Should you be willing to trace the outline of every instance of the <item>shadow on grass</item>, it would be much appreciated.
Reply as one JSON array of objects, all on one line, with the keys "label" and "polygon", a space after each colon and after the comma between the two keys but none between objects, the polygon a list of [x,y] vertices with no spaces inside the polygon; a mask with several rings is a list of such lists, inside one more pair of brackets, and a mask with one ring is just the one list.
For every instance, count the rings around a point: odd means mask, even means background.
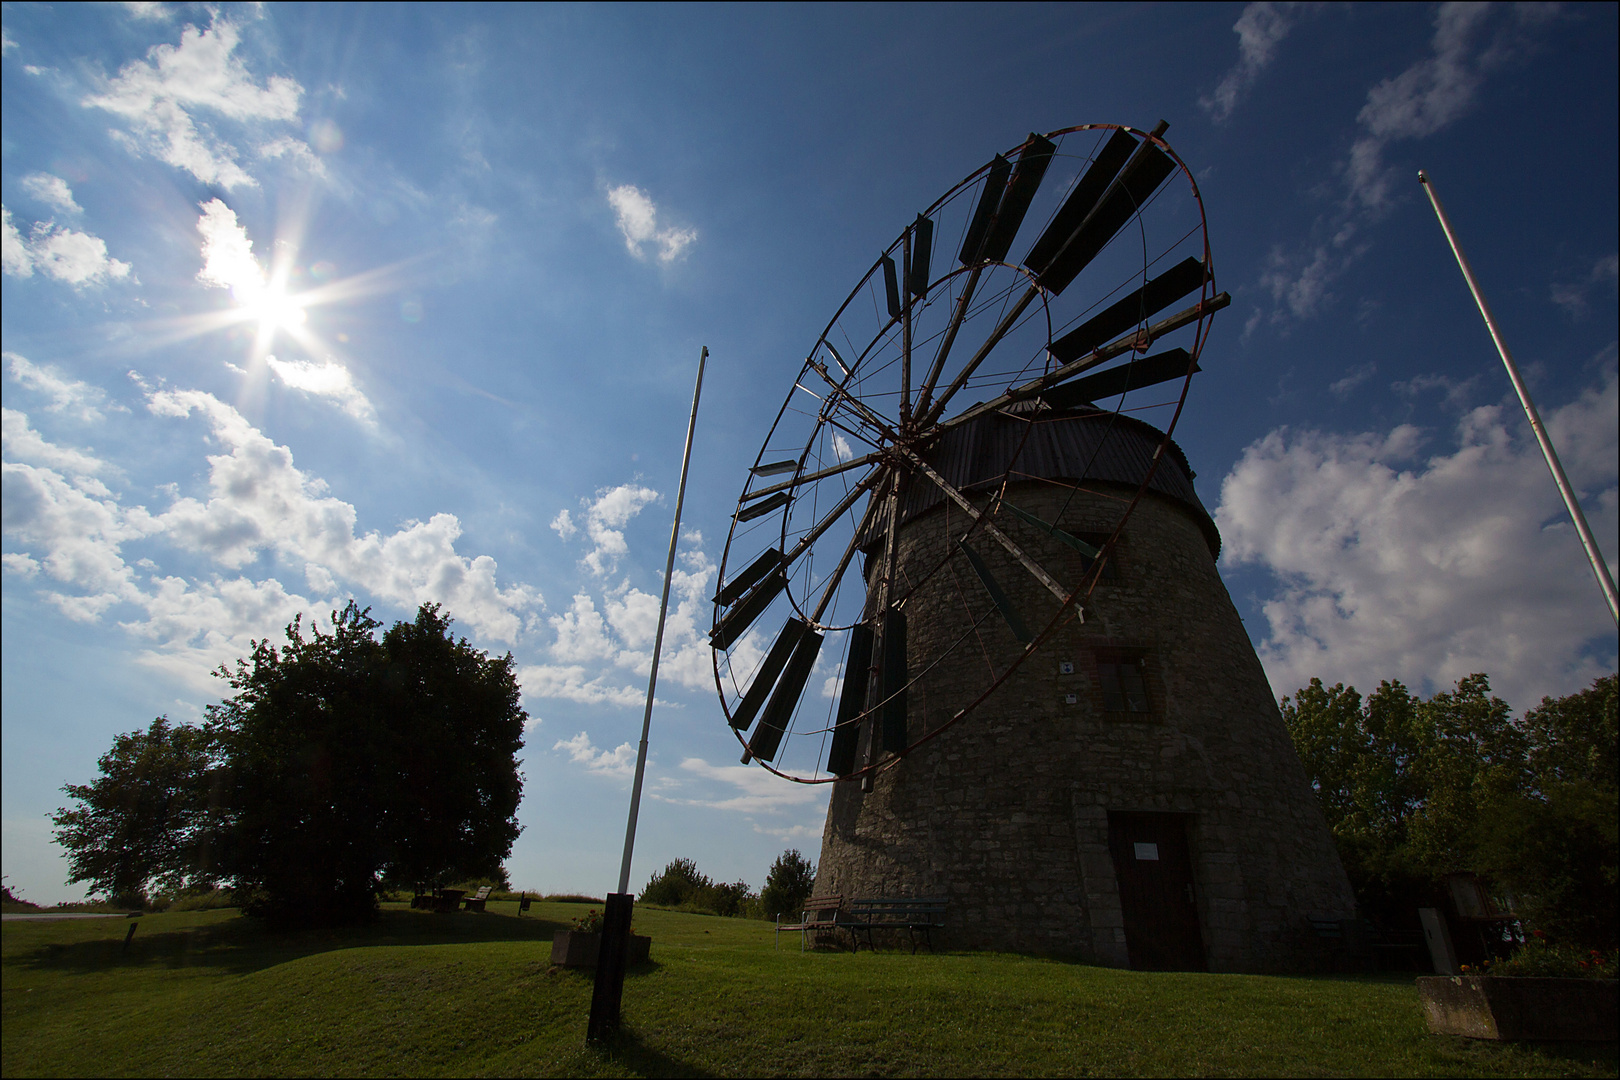
[{"label": "shadow on grass", "polygon": [[537,918],[522,918],[492,913],[436,914],[416,911],[384,909],[373,923],[357,927],[273,932],[259,920],[240,916],[216,923],[167,930],[138,927],[126,950],[124,940],[128,923],[114,922],[115,935],[67,944],[45,944],[29,955],[12,960],[35,969],[80,973],[105,971],[115,967],[213,968],[234,974],[246,974],[312,955],[344,949],[392,946],[420,946],[498,942],[531,942],[548,956],[554,932],[569,928],[563,923]]},{"label": "shadow on grass", "polygon": [[650,1077],[712,1077],[720,1074],[703,1070],[686,1061],[671,1057],[644,1044],[634,1030],[628,1027],[622,1027],[617,1035],[605,1044],[587,1046],[587,1052],[596,1056],[605,1063],[615,1063],[635,1075]]}]

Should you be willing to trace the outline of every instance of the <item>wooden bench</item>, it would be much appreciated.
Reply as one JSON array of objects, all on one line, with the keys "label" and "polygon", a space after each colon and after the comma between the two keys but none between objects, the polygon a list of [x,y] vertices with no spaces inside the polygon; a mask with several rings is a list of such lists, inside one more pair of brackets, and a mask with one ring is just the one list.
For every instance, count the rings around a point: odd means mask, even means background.
[{"label": "wooden bench", "polygon": [[801,932],[801,952],[806,949],[809,935],[815,931],[839,929],[839,914],[843,899],[842,894],[815,898],[807,901],[798,924],[782,924],[778,912],[776,927],[776,945],[779,950],[781,932]]},{"label": "wooden bench", "polygon": [[485,912],[487,900],[492,890],[492,886],[482,886],[473,896],[465,897],[463,910]]},{"label": "wooden bench", "polygon": [[920,944],[926,944],[933,953],[931,930],[944,928],[944,918],[949,898],[930,898],[860,898],[850,901],[849,920],[838,924],[850,930],[854,952],[858,951],[861,933],[865,933],[867,946],[876,952],[872,934],[874,930],[906,930],[911,941],[913,955]]}]

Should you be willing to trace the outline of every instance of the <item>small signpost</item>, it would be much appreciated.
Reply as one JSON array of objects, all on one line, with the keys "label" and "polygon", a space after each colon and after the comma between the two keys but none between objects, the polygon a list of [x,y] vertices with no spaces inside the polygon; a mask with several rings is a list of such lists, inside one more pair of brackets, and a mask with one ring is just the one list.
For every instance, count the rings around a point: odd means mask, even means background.
[{"label": "small signpost", "polygon": [[600,948],[587,1030],[587,1042],[599,1043],[610,1039],[619,1028],[623,984],[629,943],[634,897],[629,888],[631,863],[647,754],[649,729],[675,559],[699,400],[708,351],[706,346],[702,348],[692,404],[663,583],[663,589],[652,660],[617,891],[606,897]]}]

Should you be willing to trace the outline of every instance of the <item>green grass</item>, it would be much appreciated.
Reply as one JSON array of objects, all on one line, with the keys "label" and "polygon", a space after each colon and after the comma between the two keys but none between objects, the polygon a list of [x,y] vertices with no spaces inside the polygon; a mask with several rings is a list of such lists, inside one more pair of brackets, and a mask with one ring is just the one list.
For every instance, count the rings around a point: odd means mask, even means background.
[{"label": "green grass", "polygon": [[653,963],[631,971],[624,992],[625,1035],[606,1051],[583,1047],[592,977],[549,967],[549,937],[580,913],[575,904],[536,903],[529,918],[516,918],[516,903],[490,904],[490,914],[433,915],[390,904],[378,924],[360,930],[273,935],[229,909],[147,915],[124,952],[125,919],[5,923],[0,958],[0,1070],[6,1075],[290,1074],[703,1075],[1616,1075],[1614,1047],[1500,1045],[1427,1035],[1411,978],[1298,978],[1125,972],[1000,954],[800,953],[796,938],[774,951],[770,924],[646,909],[636,911],[636,929],[654,936]]}]

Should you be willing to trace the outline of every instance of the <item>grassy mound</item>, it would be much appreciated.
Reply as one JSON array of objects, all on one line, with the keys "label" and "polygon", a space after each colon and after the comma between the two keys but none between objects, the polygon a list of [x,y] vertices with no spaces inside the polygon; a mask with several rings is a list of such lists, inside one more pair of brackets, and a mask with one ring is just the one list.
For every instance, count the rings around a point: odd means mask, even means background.
[{"label": "grassy mound", "polygon": [[1500,1046],[1426,1034],[1411,978],[1299,978],[1126,972],[998,954],[800,953],[796,938],[775,951],[768,923],[638,909],[635,929],[654,936],[653,963],[632,970],[625,987],[625,1036],[608,1050],[583,1047],[591,975],[549,968],[550,935],[578,915],[578,905],[538,903],[526,919],[510,904],[490,904],[490,914],[435,915],[391,905],[377,924],[357,931],[272,935],[230,910],[147,915],[125,952],[126,921],[9,922],[4,925],[1,1072],[11,1075],[288,1074],[610,1075],[1615,1075],[1613,1047]]}]

